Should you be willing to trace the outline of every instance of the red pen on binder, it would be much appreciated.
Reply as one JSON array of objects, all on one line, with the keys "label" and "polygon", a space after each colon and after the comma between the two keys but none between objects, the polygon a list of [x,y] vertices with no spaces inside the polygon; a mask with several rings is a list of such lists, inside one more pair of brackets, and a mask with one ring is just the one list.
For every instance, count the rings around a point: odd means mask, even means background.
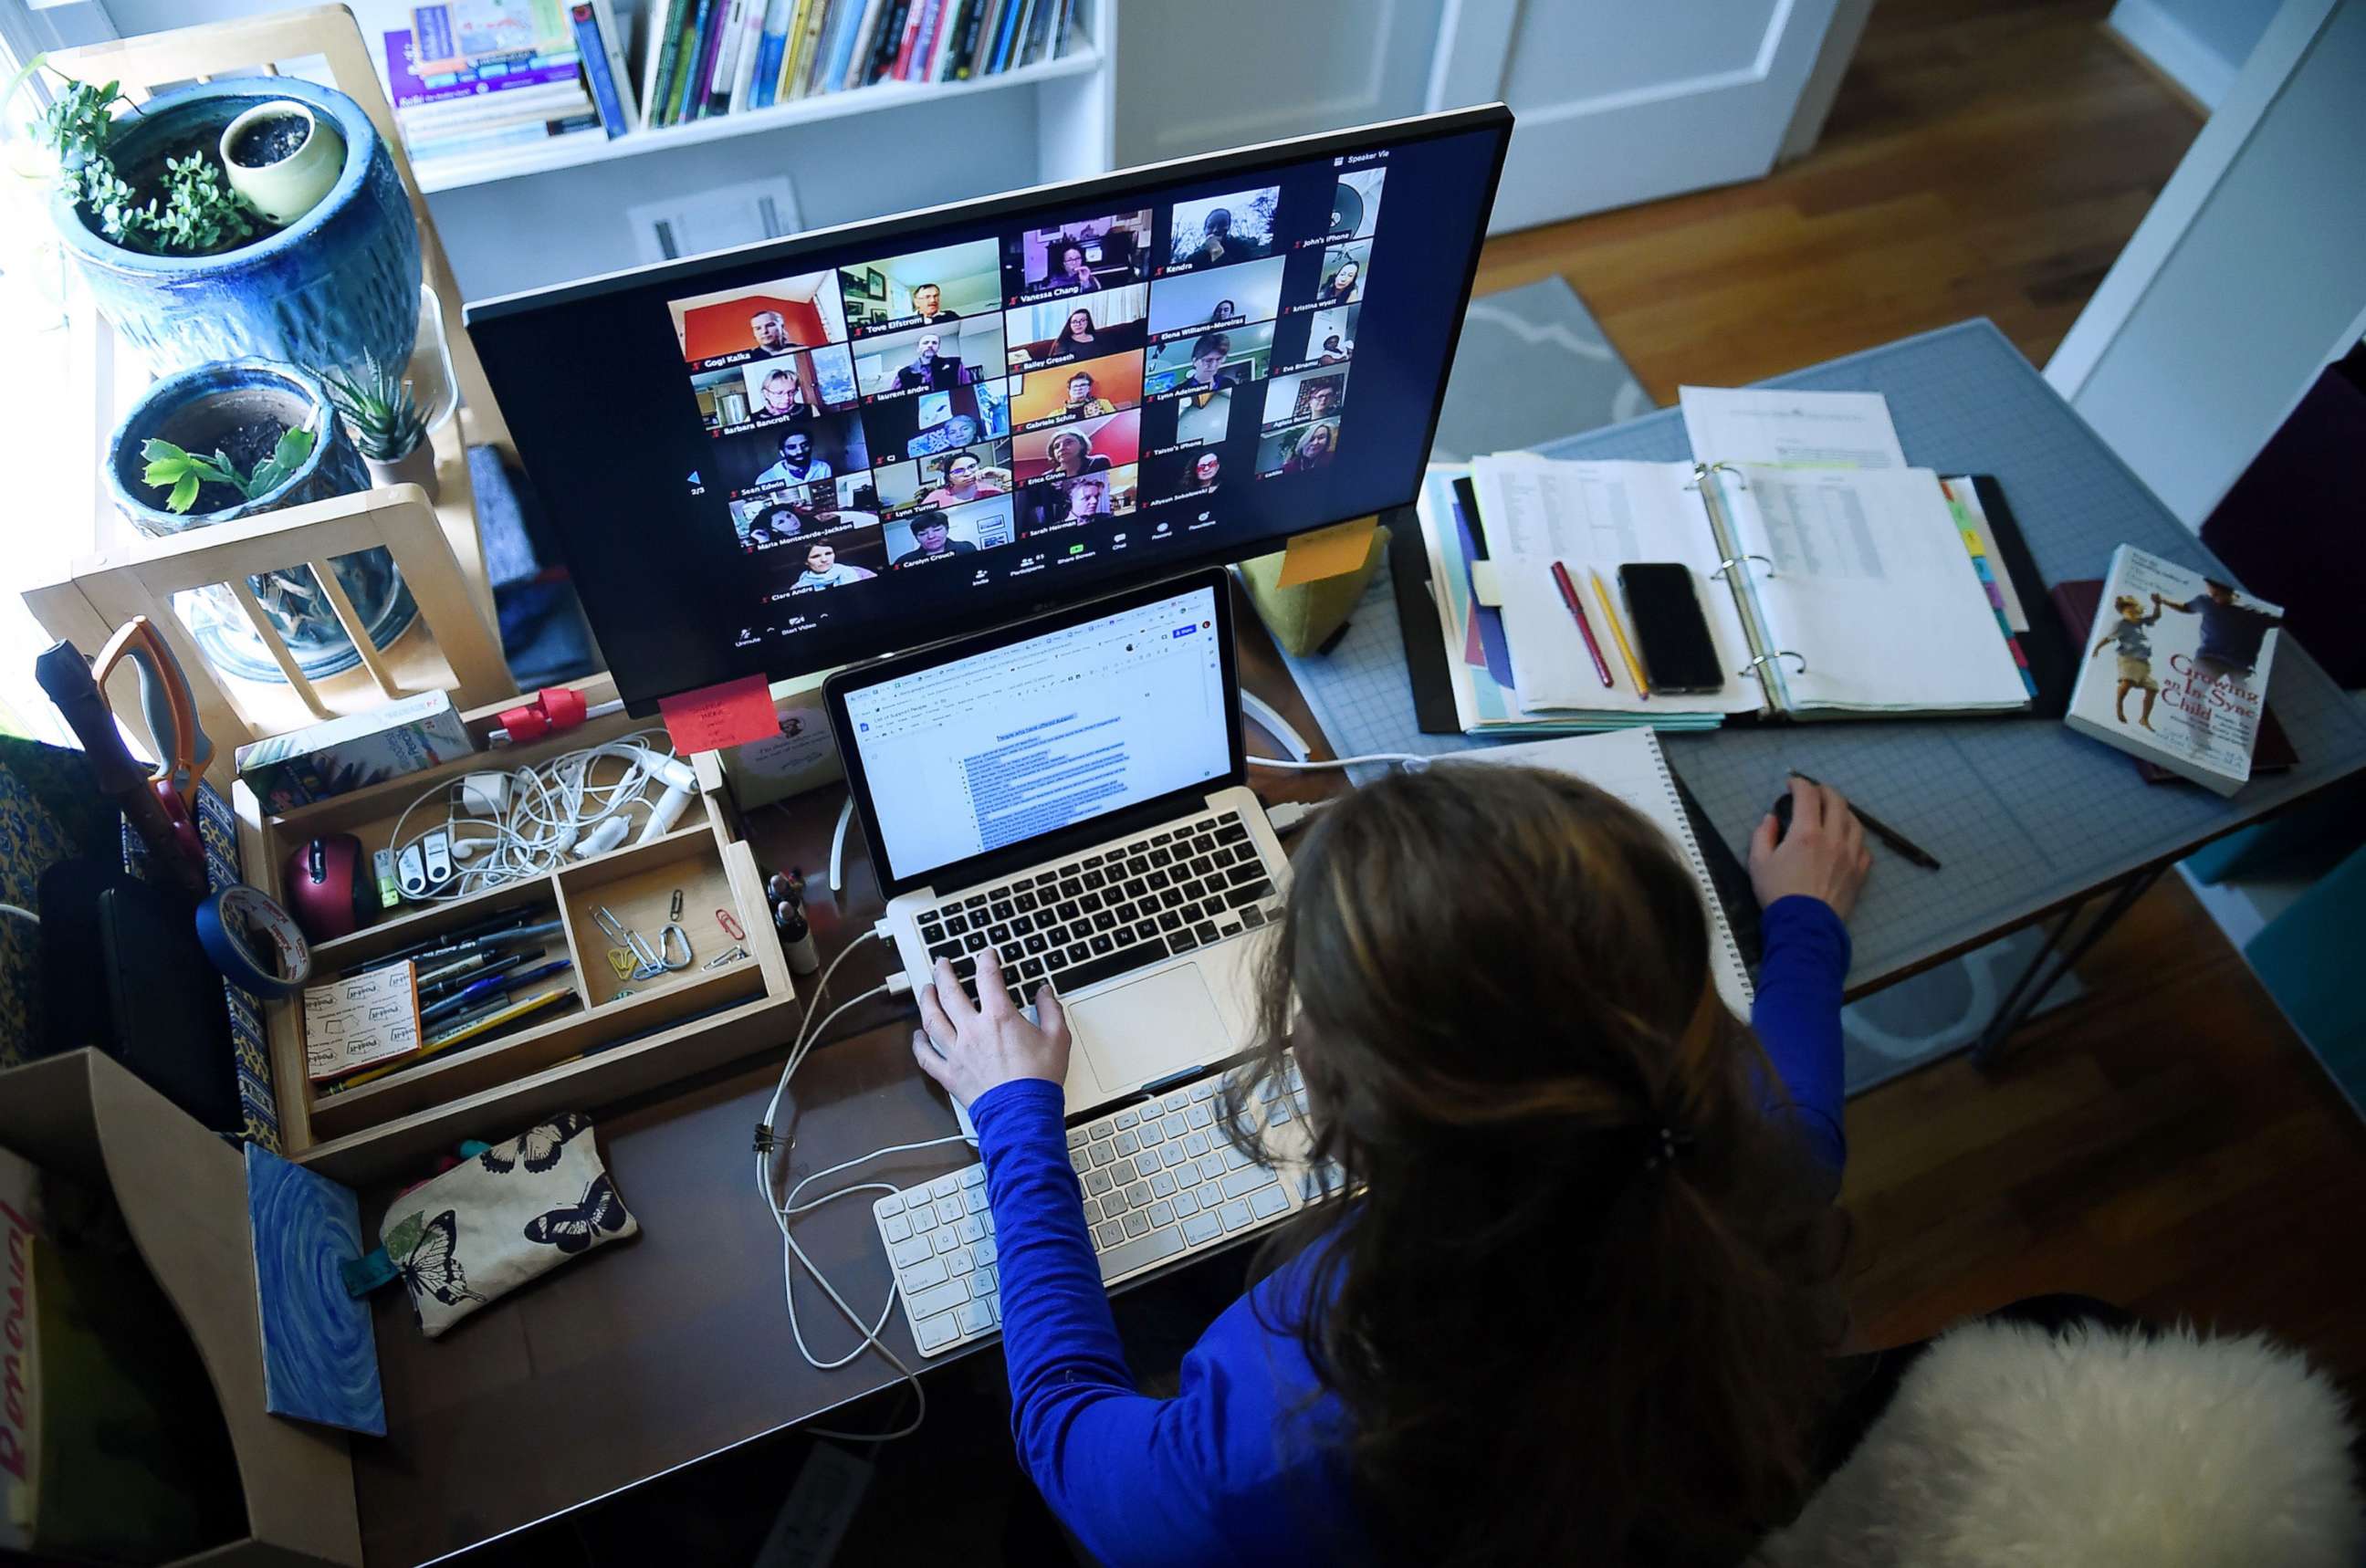
[{"label": "red pen on binder", "polygon": [[1560,593],[1584,640],[1603,686],[1608,689],[1614,685],[1614,681],[1581,600],[1566,570],[1559,560],[1551,562],[1551,571]]}]

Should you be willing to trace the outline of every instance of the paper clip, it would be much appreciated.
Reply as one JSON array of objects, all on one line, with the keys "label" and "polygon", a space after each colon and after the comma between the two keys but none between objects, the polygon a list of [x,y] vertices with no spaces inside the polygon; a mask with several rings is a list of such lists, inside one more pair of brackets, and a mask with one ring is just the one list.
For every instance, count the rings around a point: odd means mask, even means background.
[{"label": "paper clip", "polygon": [[633,978],[638,963],[630,952],[624,946],[611,947],[607,953],[608,963],[620,979]]},{"label": "paper clip", "polygon": [[679,922],[682,914],[684,904],[684,894],[682,889],[677,888],[672,891],[670,908],[669,919],[670,922]]},{"label": "paper clip", "polygon": [[704,962],[701,966],[703,971],[711,971],[750,956],[744,946],[736,945]]},{"label": "paper clip", "polygon": [[747,932],[730,910],[719,907],[715,912],[717,923],[724,933],[735,942],[743,942]]}]

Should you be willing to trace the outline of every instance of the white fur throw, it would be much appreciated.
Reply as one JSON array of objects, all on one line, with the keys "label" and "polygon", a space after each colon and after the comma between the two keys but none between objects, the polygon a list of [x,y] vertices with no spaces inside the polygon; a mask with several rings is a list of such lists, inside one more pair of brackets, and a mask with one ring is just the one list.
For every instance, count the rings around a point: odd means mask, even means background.
[{"label": "white fur throw", "polygon": [[1791,1527],[1765,1541],[1757,1561],[1776,1568],[2208,1568],[2271,1563],[2283,1568],[2356,1568],[2366,1560],[2366,1529],[2348,1450],[2353,1436],[2338,1393],[2297,1354],[2259,1337],[2204,1339],[2182,1325],[2156,1339],[2078,1327],[2057,1338],[2031,1325],[1983,1321],[1952,1329],[1906,1371],[1892,1404]]}]

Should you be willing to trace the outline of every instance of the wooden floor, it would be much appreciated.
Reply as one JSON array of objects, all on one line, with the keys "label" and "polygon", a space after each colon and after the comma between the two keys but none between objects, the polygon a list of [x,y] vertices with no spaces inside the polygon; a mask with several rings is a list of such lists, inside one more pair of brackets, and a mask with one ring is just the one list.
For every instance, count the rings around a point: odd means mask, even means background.
[{"label": "wooden floor", "polygon": [[2039,367],[2045,364],[2200,129],[2199,118],[2102,33],[2108,0],[1880,0],[1814,152],[1765,179],[1504,237],[1486,247],[1476,287],[1483,293],[1560,273],[1579,291],[1656,402],[1673,403],[1678,384],[1736,385],[1970,317],[1987,315]]},{"label": "wooden floor", "polygon": [[[1852,1162],[1845,1199],[1858,1224],[1853,1295],[1861,1335],[1875,1345],[1926,1337],[1952,1320],[2028,1294],[2072,1289],[2118,1301],[2148,1315],[2270,1330],[2323,1358],[2357,1398],[2366,1393],[2366,1132],[2191,893],[2170,876],[2080,966],[2088,995],[2025,1029],[2006,1066],[1985,1075],[1959,1057],[1856,1099],[1848,1111]],[[2105,0],[1882,0],[1814,153],[1766,179],[1506,237],[1487,246],[1477,286],[1483,293],[1559,273],[1579,291],[1656,401],[1673,402],[1679,383],[1737,384],[1983,314],[2042,367],[2197,132],[2199,118],[2101,33]]]}]

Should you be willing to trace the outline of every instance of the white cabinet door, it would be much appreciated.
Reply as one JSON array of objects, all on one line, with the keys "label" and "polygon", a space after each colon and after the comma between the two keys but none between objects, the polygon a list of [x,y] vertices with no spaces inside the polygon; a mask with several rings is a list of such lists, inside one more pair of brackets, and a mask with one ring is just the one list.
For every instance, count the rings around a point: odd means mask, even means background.
[{"label": "white cabinet door", "polygon": [[1489,230],[1500,232],[1763,175],[1772,167],[1833,17],[1833,0],[1446,0],[1426,104],[1436,109],[1503,99],[1518,118]]},{"label": "white cabinet door", "polygon": [[1129,166],[1422,113],[1445,0],[1125,0],[1118,39],[1114,102],[1117,164]]}]

